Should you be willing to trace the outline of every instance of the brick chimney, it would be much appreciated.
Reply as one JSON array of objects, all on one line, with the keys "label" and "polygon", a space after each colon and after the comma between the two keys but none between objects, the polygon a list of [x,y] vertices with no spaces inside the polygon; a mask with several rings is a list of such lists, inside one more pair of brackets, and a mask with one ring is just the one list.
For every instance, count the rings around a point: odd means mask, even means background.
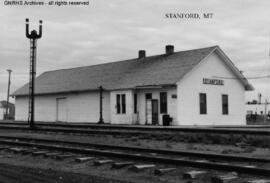
[{"label": "brick chimney", "polygon": [[144,50],[139,50],[138,55],[138,57],[139,59],[147,57],[146,56],[146,51]]},{"label": "brick chimney", "polygon": [[165,50],[167,55],[175,53],[174,52],[174,46],[172,45],[166,45]]}]

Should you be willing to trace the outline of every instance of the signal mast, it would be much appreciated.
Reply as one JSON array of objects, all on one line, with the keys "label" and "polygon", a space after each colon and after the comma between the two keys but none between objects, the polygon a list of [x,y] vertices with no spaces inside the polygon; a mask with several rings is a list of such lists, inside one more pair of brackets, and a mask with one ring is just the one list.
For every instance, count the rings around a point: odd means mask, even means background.
[{"label": "signal mast", "polygon": [[35,105],[35,100],[34,96],[35,92],[35,86],[36,68],[36,54],[37,40],[41,38],[42,36],[42,20],[39,21],[39,32],[38,34],[36,30],[32,30],[30,34],[29,31],[29,20],[27,17],[26,22],[26,36],[29,40],[30,38],[30,68],[29,87],[29,95],[28,122],[30,126],[30,128],[34,129],[34,123],[35,117],[34,119]]}]

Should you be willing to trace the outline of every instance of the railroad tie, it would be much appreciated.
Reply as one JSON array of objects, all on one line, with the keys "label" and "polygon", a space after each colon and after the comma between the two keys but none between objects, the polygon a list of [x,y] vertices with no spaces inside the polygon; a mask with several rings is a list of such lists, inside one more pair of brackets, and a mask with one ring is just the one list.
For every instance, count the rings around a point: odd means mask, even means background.
[{"label": "railroad tie", "polygon": [[[229,165],[229,163],[227,162],[220,162],[219,164],[225,165]],[[217,161],[216,160],[216,162],[217,162]]]},{"label": "railroad tie", "polygon": [[221,175],[215,176],[211,178],[211,183],[229,183],[229,182],[238,178],[238,174],[236,172],[233,172],[229,173],[225,175]]},{"label": "railroad tie", "polygon": [[258,180],[252,180],[245,182],[248,183],[270,183],[270,180],[260,179],[256,179]]},{"label": "railroad tie", "polygon": [[173,172],[177,170],[176,168],[166,168],[162,169],[156,169],[154,170],[154,174],[157,175],[161,176],[168,173]]},{"label": "railroad tie", "polygon": [[206,160],[195,160],[195,162],[202,163],[206,163],[210,161]]},{"label": "railroad tie", "polygon": [[193,179],[198,178],[198,177],[207,173],[207,171],[198,171],[194,170],[192,171],[186,172],[183,174],[183,178],[186,179]]},{"label": "railroad tie", "polygon": [[49,152],[47,151],[36,151],[32,152],[32,155],[35,156],[43,155]]},{"label": "railroad tie", "polygon": [[60,153],[56,153],[50,152],[52,153],[47,153],[43,155],[46,157],[54,157],[58,155],[60,155]]},{"label": "railroad tie", "polygon": [[130,170],[137,172],[148,169],[151,169],[155,167],[155,165],[153,164],[145,164],[143,165],[133,165],[131,168],[130,166]]},{"label": "railroad tie", "polygon": [[256,166],[254,165],[246,165],[243,167],[252,168],[256,168]]},{"label": "railroad tie", "polygon": [[9,150],[15,153],[19,153],[23,151],[25,149],[15,147],[13,148],[9,148]]},{"label": "railroad tie", "polygon": [[115,162],[112,160],[106,159],[108,160],[98,160],[94,161],[94,165],[98,166],[108,164]]},{"label": "railroad tie", "polygon": [[118,169],[132,165],[134,165],[134,163],[132,162],[116,162],[112,164],[112,168]]},{"label": "railroad tie", "polygon": [[86,148],[83,150],[90,151],[96,151],[97,149],[90,148]]},{"label": "railroad tie", "polygon": [[75,158],[75,161],[78,162],[84,162],[89,161],[94,159],[94,157],[83,157],[79,158]]},{"label": "railroad tie", "polygon": [[183,157],[184,158],[175,158],[175,160],[181,160],[179,161],[183,160],[187,160],[187,159]]},{"label": "railroad tie", "polygon": [[34,153],[33,152],[33,150],[27,149],[23,149],[25,150],[21,152],[23,155],[30,154]]},{"label": "railroad tie", "polygon": [[59,154],[61,155],[57,155],[54,157],[58,160],[61,160],[69,158],[76,156],[72,154]]}]

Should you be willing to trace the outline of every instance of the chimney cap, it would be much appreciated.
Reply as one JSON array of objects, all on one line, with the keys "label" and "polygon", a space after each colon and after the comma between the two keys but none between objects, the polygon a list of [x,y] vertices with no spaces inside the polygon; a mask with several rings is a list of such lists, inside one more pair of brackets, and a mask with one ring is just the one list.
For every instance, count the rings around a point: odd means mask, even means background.
[{"label": "chimney cap", "polygon": [[174,52],[174,45],[166,45],[165,50],[167,55],[168,54],[173,54]]},{"label": "chimney cap", "polygon": [[145,58],[146,56],[146,51],[144,50],[139,50],[138,53],[138,58],[140,59],[141,58]]}]

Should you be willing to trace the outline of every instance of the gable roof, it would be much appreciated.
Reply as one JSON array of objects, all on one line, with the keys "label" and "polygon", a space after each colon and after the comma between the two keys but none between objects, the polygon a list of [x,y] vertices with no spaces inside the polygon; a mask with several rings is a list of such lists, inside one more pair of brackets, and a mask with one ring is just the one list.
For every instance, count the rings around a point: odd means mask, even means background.
[{"label": "gable roof", "polygon": [[[218,48],[220,50],[218,46],[204,48],[177,52],[169,55],[165,54],[133,59],[90,66],[58,70],[45,72],[36,78],[35,94],[51,94],[56,93],[77,92],[97,90],[100,85],[106,90],[128,89],[145,86],[175,85],[179,80],[201,61]],[[28,84],[26,84],[13,93],[14,96],[24,95],[28,95]],[[236,67],[234,72],[239,72],[240,73]],[[252,86],[247,83],[242,83],[246,86],[247,85]]]}]

